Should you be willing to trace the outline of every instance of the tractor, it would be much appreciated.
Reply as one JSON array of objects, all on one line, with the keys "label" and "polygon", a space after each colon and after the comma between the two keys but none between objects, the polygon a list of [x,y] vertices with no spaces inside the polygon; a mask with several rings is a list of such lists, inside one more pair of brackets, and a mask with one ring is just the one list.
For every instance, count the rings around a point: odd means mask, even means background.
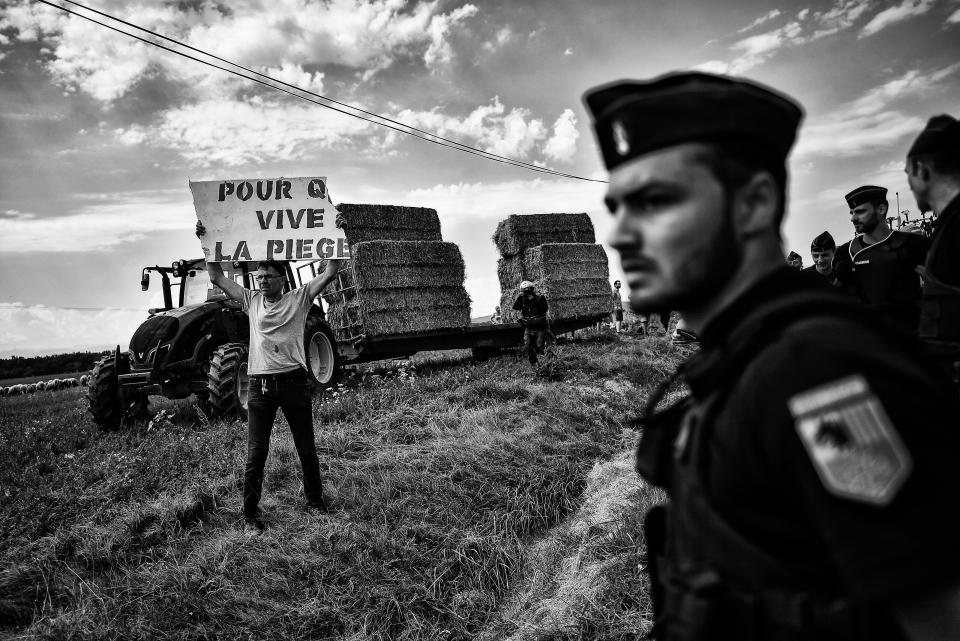
[{"label": "tractor", "polygon": [[[249,329],[247,316],[240,306],[210,282],[203,259],[177,260],[170,267],[158,266],[142,268],[141,290],[149,290],[151,272],[157,273],[161,279],[164,307],[148,310],[149,316],[134,333],[125,352],[117,346],[113,353],[105,356],[96,364],[88,383],[89,410],[99,428],[105,431],[118,429],[127,417],[146,417],[149,396],[156,395],[178,400],[194,394],[201,406],[212,416],[242,416],[246,412],[249,384],[247,372]],[[334,385],[340,370],[339,354],[333,333],[326,322],[322,305],[315,300],[305,323],[305,349],[314,391]],[[225,275],[246,287],[252,287],[257,266],[255,262],[222,263]],[[287,288],[303,282],[304,271],[310,279],[315,275],[318,260],[296,266],[286,262]]]}]

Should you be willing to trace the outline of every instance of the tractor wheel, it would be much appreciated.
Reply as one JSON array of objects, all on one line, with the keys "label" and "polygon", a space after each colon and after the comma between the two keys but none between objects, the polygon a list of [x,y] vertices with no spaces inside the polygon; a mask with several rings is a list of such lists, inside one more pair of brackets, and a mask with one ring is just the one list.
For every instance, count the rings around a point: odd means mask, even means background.
[{"label": "tractor wheel", "polygon": [[245,415],[247,408],[249,388],[248,367],[248,347],[241,343],[225,343],[215,350],[211,358],[208,374],[208,394],[207,404],[213,416]]},{"label": "tractor wheel", "polygon": [[96,364],[88,382],[88,410],[92,416],[94,422],[101,431],[112,431],[118,429],[122,423],[124,408],[119,386],[118,369],[123,367],[127,364],[124,354],[120,356],[119,368],[116,355],[110,355],[103,358]]},{"label": "tractor wheel", "polygon": [[315,317],[308,317],[305,329],[305,350],[309,374],[314,388],[319,389],[334,387],[340,378],[341,370],[340,358],[333,332],[325,321]]}]

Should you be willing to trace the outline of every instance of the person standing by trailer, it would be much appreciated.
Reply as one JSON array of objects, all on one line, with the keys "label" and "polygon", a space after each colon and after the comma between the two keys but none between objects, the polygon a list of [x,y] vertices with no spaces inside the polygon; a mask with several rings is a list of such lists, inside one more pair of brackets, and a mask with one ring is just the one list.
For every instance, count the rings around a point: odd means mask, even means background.
[{"label": "person standing by trailer", "polygon": [[532,366],[538,363],[538,355],[543,353],[549,328],[547,315],[548,311],[548,302],[543,295],[536,293],[534,284],[529,281],[522,281],[520,285],[520,293],[513,306],[513,310],[522,312],[520,321],[524,327],[524,349]]},{"label": "person standing by trailer", "polygon": [[[660,641],[860,641],[960,638],[960,524],[942,516],[960,489],[957,394],[932,362],[925,360],[916,339],[879,320],[861,305],[785,266],[780,229],[785,211],[786,159],[803,113],[797,102],[777,92],[747,80],[703,73],[676,73],[645,81],[624,80],[592,89],[584,97],[609,176],[606,203],[615,220],[609,243],[619,252],[634,311],[675,308],[700,336],[701,348],[647,402],[636,466],[647,481],[666,489],[670,502],[652,509],[644,521],[655,619],[652,635]],[[680,377],[691,394],[666,410],[657,407]]]},{"label": "person standing by trailer", "polygon": [[907,153],[906,170],[909,184],[921,212],[932,211],[935,217],[932,226],[931,246],[922,270],[923,284],[920,305],[919,337],[929,346],[955,379],[960,379],[960,122],[948,115],[939,115],[930,119]]},{"label": "person standing by trailer", "polygon": [[623,317],[623,309],[621,289],[621,282],[617,280],[613,282],[612,301],[613,309],[611,316],[616,334],[622,333]]},{"label": "person standing by trailer", "polygon": [[[341,260],[328,260],[324,270],[302,287],[284,292],[286,281],[284,265],[278,261],[268,260],[259,263],[255,278],[259,290],[249,290],[225,276],[219,262],[207,262],[207,270],[212,283],[239,303],[248,316],[250,338],[248,364],[249,379],[247,456],[244,473],[242,514],[246,525],[260,532],[265,527],[259,506],[271,433],[278,410],[282,411],[289,425],[301,466],[306,510],[327,512],[329,506],[324,496],[314,438],[311,385],[308,374],[304,342],[304,329],[308,311],[313,301],[336,276]],[[195,232],[201,237],[207,232],[199,221]]]},{"label": "person standing by trailer", "polygon": [[919,319],[920,279],[916,269],[924,264],[930,240],[921,235],[891,230],[885,216],[889,207],[886,188],[872,185],[864,185],[849,192],[845,197],[857,237],[838,248],[834,261],[834,268],[840,287],[874,310],[914,334]]}]

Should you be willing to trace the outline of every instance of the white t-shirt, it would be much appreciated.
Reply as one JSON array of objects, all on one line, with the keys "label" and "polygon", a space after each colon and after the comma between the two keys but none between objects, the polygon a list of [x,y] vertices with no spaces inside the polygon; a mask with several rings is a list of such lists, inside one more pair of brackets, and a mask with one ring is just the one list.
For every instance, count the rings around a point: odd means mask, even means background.
[{"label": "white t-shirt", "polygon": [[250,336],[248,368],[248,375],[283,373],[302,367],[307,368],[304,346],[304,330],[306,318],[312,302],[307,293],[307,286],[286,293],[277,301],[272,303],[264,299],[260,291],[245,289],[243,293],[242,309],[248,313]]}]

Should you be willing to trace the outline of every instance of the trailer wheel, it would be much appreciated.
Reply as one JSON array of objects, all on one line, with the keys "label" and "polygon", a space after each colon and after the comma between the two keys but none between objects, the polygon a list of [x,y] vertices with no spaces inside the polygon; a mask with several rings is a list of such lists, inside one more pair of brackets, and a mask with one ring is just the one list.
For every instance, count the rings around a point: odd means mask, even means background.
[{"label": "trailer wheel", "polygon": [[336,384],[340,377],[341,367],[340,359],[333,333],[326,322],[316,317],[310,316],[307,321],[305,331],[305,350],[309,375],[315,387],[322,389],[332,387]]},{"label": "trailer wheel", "polygon": [[217,348],[212,355],[208,372],[207,392],[208,391],[207,405],[214,416],[244,415],[247,409],[249,388],[248,367],[248,347],[241,343],[226,343]]},{"label": "trailer wheel", "polygon": [[88,411],[92,416],[95,423],[101,431],[112,431],[118,429],[121,425],[124,413],[124,407],[119,385],[119,368],[128,369],[129,365],[126,355],[114,355],[103,357],[95,366],[89,379],[87,396],[88,402]]}]

